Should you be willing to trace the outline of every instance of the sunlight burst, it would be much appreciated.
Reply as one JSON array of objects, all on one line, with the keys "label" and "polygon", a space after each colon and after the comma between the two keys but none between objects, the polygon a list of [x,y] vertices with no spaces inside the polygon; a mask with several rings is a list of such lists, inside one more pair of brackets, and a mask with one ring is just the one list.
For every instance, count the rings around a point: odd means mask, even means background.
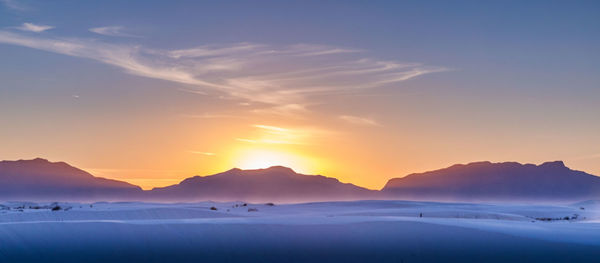
[{"label": "sunlight burst", "polygon": [[240,152],[236,162],[236,167],[243,169],[256,169],[267,168],[273,166],[284,166],[289,167],[295,169],[301,169],[305,164],[301,157],[289,153],[270,150],[262,149],[249,149]]}]

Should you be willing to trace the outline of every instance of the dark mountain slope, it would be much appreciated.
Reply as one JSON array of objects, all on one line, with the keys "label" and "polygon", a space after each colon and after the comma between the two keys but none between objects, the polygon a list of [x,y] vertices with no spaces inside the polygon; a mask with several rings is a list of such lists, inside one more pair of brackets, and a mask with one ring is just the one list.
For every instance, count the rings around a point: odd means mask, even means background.
[{"label": "dark mountain slope", "polygon": [[189,178],[176,185],[153,189],[150,194],[154,198],[165,200],[236,200],[259,201],[306,201],[331,200],[367,199],[374,196],[379,192],[369,190],[350,184],[341,183],[337,179],[316,175],[306,175],[295,173],[292,169],[280,166],[276,166],[265,169],[249,170],[234,169],[221,173],[203,177],[197,176]]},{"label": "dark mountain slope", "polygon": [[50,162],[47,160],[38,158],[31,160],[5,161],[0,161],[0,198],[7,200],[74,200],[119,200],[141,194],[143,190],[139,187],[125,182],[97,177],[77,168],[71,166],[63,162]]},{"label": "dark mountain slope", "polygon": [[562,161],[547,162],[540,165],[524,164],[513,162],[498,163],[482,162],[471,163],[466,165],[456,165],[443,169],[422,173],[412,174],[402,178],[391,179],[382,190],[386,196],[391,196],[397,198],[406,198],[436,200],[516,200],[520,199],[529,200],[574,200],[591,199],[600,197],[600,178],[580,171],[572,170],[566,167]]}]

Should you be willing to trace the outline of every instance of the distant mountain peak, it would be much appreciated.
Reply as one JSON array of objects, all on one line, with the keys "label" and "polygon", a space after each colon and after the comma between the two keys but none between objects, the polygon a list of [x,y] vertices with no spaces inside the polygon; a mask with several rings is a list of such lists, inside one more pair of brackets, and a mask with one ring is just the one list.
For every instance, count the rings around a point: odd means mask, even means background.
[{"label": "distant mountain peak", "polygon": [[65,200],[77,200],[83,198],[89,199],[100,198],[106,200],[122,198],[142,193],[142,189],[140,187],[121,181],[97,177],[87,172],[72,166],[64,162],[51,162],[46,159],[39,158],[28,160],[4,161],[0,161],[0,186],[4,187],[0,190],[0,199],[5,198],[10,198],[29,199],[27,198],[41,199],[56,198]]},{"label": "distant mountain peak", "polygon": [[282,166],[272,166],[267,168],[251,169],[247,169],[233,168],[222,173],[220,174],[232,174],[239,175],[250,174],[254,174],[259,173],[264,175],[285,174],[297,174],[294,170],[288,167]]},{"label": "distant mountain peak", "polygon": [[223,173],[230,173],[243,171],[242,169],[235,167],[237,168],[234,168],[230,169]]},{"label": "distant mountain peak", "polygon": [[513,162],[492,163],[488,162],[479,162],[454,165],[447,168],[421,173],[411,174],[405,177],[390,179],[382,190],[395,196],[405,198],[430,199],[493,199],[497,200],[512,199],[541,199],[545,200],[562,199],[580,199],[589,198],[600,195],[600,178],[586,173],[569,169],[562,161],[551,161],[538,165]]},{"label": "distant mountain peak", "polygon": [[280,172],[285,173],[295,173],[293,174],[297,173],[292,169],[288,167],[282,166],[272,166],[268,168],[263,169],[266,171]]},{"label": "distant mountain peak", "polygon": [[52,170],[57,169],[75,169],[80,171],[84,173],[88,173],[84,171],[74,167],[64,162],[52,162],[47,159],[42,158],[38,158],[30,159],[7,160],[0,161],[0,164],[7,166],[22,166],[23,168],[28,167],[33,169],[35,167],[38,169],[42,169],[43,166],[46,169]]},{"label": "distant mountain peak", "polygon": [[212,199],[222,200],[271,201],[275,200],[282,201],[295,201],[340,200],[372,198],[377,192],[350,184],[341,183],[337,179],[316,175],[299,174],[290,168],[282,166],[273,166],[268,168],[243,170],[236,168],[220,173],[212,175],[191,177],[183,180],[179,184],[165,187],[154,188],[149,194],[154,198],[162,200],[199,200]]},{"label": "distant mountain peak", "polygon": [[11,160],[4,160],[0,161],[0,163],[38,163],[36,164],[52,163],[48,160],[43,158],[36,157],[38,158],[31,159],[27,159]]},{"label": "distant mountain peak", "polygon": [[540,165],[542,167],[562,168],[567,168],[564,163],[564,162],[559,160],[557,161],[553,161],[545,162]]}]

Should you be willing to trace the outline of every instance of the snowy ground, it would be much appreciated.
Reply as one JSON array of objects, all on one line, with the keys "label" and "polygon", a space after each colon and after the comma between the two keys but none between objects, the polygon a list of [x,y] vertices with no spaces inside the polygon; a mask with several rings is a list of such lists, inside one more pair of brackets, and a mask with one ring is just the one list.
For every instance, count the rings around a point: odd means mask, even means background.
[{"label": "snowy ground", "polygon": [[294,204],[280,205],[206,202],[179,204],[133,203],[95,203],[91,204],[69,203],[33,203],[13,202],[0,204],[0,262],[246,262],[498,262],[597,262],[600,257],[600,202],[591,201],[568,205],[504,205],[394,201],[355,201]]}]

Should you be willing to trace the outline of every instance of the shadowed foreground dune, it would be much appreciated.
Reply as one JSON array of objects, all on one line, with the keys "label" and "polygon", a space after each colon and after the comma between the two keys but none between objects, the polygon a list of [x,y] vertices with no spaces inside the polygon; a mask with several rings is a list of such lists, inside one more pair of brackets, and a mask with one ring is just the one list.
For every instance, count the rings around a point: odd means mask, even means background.
[{"label": "shadowed foreground dune", "polygon": [[[134,203],[59,204],[63,208],[58,211],[28,209],[32,204],[9,203],[4,206],[24,206],[23,211],[4,209],[0,216],[0,262],[261,262],[516,262],[591,262],[600,257],[600,229],[598,208],[594,202],[588,202],[582,211],[580,204],[568,206],[491,205],[411,202],[403,201],[359,201],[355,202],[312,203],[289,205],[276,205],[233,203],[156,204]],[[565,215],[573,219],[564,220]]]}]

